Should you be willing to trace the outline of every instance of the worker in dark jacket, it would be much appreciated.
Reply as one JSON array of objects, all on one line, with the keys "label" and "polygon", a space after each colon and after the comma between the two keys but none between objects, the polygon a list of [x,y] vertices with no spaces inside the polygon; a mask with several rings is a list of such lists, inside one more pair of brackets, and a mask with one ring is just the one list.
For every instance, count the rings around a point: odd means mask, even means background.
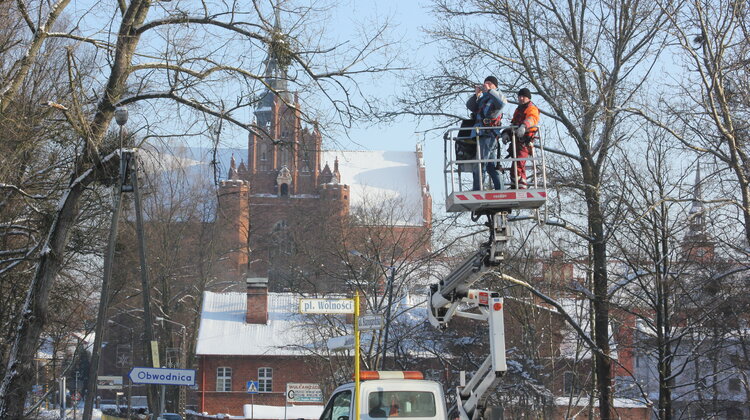
[{"label": "worker in dark jacket", "polygon": [[[528,88],[521,88],[518,93],[518,106],[515,111],[511,121],[511,125],[515,126],[515,142],[510,142],[511,134],[507,129],[503,134],[504,142],[509,142],[508,151],[508,156],[519,159],[523,159],[529,157],[533,152],[533,141],[538,129],[537,126],[539,122],[539,110],[531,101],[531,94]],[[525,167],[526,160],[519,160],[513,162],[510,174],[511,188],[518,188],[523,189],[527,188],[527,179]]]},{"label": "worker in dark jacket", "polygon": [[[474,94],[466,101],[466,106],[475,116],[475,127],[486,127],[499,126],[503,108],[507,103],[505,97],[497,90],[498,80],[493,76],[488,76],[482,85],[476,85]],[[480,160],[496,159],[498,130],[491,129],[479,130],[478,137],[480,156]],[[480,165],[475,165],[473,171],[473,191],[480,191],[480,179],[484,170],[489,174],[495,190],[502,189],[502,184],[494,161]]]}]

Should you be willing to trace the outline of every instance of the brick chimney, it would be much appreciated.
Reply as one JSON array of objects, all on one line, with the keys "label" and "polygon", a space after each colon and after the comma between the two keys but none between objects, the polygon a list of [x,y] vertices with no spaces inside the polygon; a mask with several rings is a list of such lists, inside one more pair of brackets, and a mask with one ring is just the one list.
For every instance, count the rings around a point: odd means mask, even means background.
[{"label": "brick chimney", "polygon": [[266,324],[268,319],[268,278],[263,278],[258,277],[254,278],[246,278],[247,294],[246,323],[253,324]]}]

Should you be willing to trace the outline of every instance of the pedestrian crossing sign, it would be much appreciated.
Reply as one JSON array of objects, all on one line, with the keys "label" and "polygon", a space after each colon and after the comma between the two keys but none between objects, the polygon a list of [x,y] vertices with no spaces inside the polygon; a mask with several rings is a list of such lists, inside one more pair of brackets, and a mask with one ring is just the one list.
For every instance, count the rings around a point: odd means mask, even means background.
[{"label": "pedestrian crossing sign", "polygon": [[248,381],[247,384],[247,393],[252,394],[257,394],[258,392],[258,381]]}]

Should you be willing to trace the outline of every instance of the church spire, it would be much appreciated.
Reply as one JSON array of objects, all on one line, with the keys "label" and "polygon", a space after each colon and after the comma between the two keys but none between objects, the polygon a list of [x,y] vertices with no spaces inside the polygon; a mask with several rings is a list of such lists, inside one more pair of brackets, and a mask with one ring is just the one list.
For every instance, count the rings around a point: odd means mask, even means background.
[{"label": "church spire", "polygon": [[260,101],[256,104],[255,115],[256,124],[270,135],[273,129],[274,121],[273,111],[278,102],[292,103],[293,99],[289,91],[287,83],[287,69],[291,61],[291,47],[288,38],[282,30],[279,5],[274,10],[274,23],[272,28],[268,29],[267,38],[267,58],[263,61],[264,71],[264,80],[266,87],[264,91],[260,96]]},{"label": "church spire", "polygon": [[[274,7],[274,25],[269,35],[268,52],[267,56],[263,63],[265,65],[264,78],[267,85],[270,86],[264,98],[265,103],[267,97],[270,97],[271,103],[273,100],[273,94],[269,94],[271,89],[272,90],[283,96],[286,101],[290,101],[287,85],[287,68],[289,64],[289,47],[287,38],[282,30],[279,7]],[[272,104],[264,103],[260,105],[263,106],[269,106]]]},{"label": "church spire", "polygon": [[230,163],[230,167],[228,171],[227,179],[232,180],[234,180],[239,179],[237,170],[236,166],[236,162],[234,157],[234,153],[232,153]]},{"label": "church spire", "polygon": [[688,229],[682,244],[683,257],[688,261],[699,262],[707,262],[714,258],[714,244],[709,238],[706,227],[706,210],[704,207],[702,193],[702,180],[700,170],[700,162],[698,162],[695,179],[693,187],[693,193],[692,204],[688,214]]}]

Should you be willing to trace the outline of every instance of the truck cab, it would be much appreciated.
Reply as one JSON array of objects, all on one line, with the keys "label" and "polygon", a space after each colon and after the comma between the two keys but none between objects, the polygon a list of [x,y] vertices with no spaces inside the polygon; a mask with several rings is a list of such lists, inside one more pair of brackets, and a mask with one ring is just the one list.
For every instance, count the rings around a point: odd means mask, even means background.
[{"label": "truck cab", "polygon": [[355,404],[359,404],[360,420],[379,420],[393,418],[408,418],[412,420],[444,420],[448,418],[442,386],[436,382],[423,379],[423,375],[419,372],[408,372],[364,371],[361,376],[360,391],[358,401],[354,401],[354,395],[355,383],[350,383],[340,386],[334,391],[319,420],[354,420]]}]

